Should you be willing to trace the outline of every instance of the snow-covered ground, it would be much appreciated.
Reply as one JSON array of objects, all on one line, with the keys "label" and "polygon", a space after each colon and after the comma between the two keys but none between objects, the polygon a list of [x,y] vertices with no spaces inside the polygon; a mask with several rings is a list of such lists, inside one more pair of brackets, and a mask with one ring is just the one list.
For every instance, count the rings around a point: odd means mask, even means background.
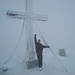
[{"label": "snow-covered ground", "polygon": [[[24,30],[19,44],[14,54],[10,60],[9,62],[4,65],[3,64],[11,55],[13,52],[15,47],[16,47],[21,31],[23,23],[23,20],[15,19],[8,18],[6,14],[8,10],[21,12],[25,12],[26,10],[25,4],[25,0],[0,0],[0,69],[3,65],[6,68],[8,68],[8,71],[4,72],[4,73],[0,71],[0,75],[75,75],[75,0],[33,0],[33,13],[37,14],[48,15],[48,21],[46,22],[33,22],[34,32],[35,33],[37,34],[37,38],[38,36],[41,40],[39,32],[36,27],[36,23],[37,24],[41,31],[41,32],[49,45],[51,46],[51,48],[55,54],[67,70],[67,73],[65,70],[49,49],[44,49],[43,54],[43,70],[41,71],[38,70],[38,68],[28,69],[27,68],[23,62],[25,56],[26,42],[26,21],[25,23]],[[66,56],[64,57],[59,55],[59,48],[64,48],[66,52]]]},{"label": "snow-covered ground", "polygon": [[[0,75],[75,75],[75,59],[74,61],[75,53],[74,55],[75,51],[68,50],[68,52],[66,52],[66,56],[65,57],[61,56],[57,53],[55,53],[58,58],[62,63],[63,64],[65,68],[63,68],[56,58],[55,57],[51,52],[49,49],[44,49],[43,56],[43,70],[41,71],[39,71],[38,67],[30,69],[27,69],[26,65],[22,62],[24,61],[22,61],[15,63],[15,61],[13,61],[10,65],[10,63],[5,65],[5,67],[9,68],[7,69],[9,70],[3,73],[4,72],[0,72]],[[67,70],[67,71],[66,73],[65,67]]]}]

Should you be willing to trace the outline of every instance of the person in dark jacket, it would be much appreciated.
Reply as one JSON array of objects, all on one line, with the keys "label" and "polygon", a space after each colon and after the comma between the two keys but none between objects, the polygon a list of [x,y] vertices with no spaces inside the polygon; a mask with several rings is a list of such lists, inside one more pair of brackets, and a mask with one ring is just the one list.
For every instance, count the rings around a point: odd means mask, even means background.
[{"label": "person in dark jacket", "polygon": [[42,56],[43,48],[49,48],[49,46],[46,46],[41,44],[41,40],[39,38],[37,42],[36,34],[35,33],[34,38],[35,42],[36,52],[38,60],[38,64],[40,71],[42,68],[42,62],[43,54]]}]

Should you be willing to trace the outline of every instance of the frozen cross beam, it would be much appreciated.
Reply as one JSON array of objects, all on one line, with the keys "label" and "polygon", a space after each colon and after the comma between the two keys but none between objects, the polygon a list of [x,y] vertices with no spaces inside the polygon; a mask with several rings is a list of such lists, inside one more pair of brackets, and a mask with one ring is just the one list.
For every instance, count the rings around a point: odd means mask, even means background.
[{"label": "frozen cross beam", "polygon": [[8,10],[6,14],[11,18],[20,19],[25,19],[26,20],[30,18],[33,20],[42,21],[47,21],[48,20],[48,16],[46,15],[33,14],[30,15],[26,13],[22,12],[9,11]]}]

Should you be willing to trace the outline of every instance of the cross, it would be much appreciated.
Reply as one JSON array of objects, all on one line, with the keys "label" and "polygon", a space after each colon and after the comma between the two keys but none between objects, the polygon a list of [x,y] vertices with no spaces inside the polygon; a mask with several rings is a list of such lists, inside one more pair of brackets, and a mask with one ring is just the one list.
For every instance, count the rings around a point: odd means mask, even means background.
[{"label": "cross", "polygon": [[26,21],[27,31],[27,49],[29,53],[28,54],[28,60],[30,60],[31,61],[35,59],[34,46],[34,42],[33,29],[33,22],[34,20],[41,21],[47,21],[48,17],[45,15],[33,14],[32,11],[32,0],[25,0],[26,8],[26,12],[22,12],[12,11],[8,11],[7,14],[9,17],[19,19],[24,19]]}]

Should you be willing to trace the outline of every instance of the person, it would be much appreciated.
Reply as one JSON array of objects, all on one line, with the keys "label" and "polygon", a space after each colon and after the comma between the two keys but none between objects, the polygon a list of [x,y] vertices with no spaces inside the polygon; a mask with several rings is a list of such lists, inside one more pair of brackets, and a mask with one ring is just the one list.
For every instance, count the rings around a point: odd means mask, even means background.
[{"label": "person", "polygon": [[35,43],[36,53],[38,61],[39,70],[42,70],[42,62],[43,54],[42,56],[43,50],[43,48],[49,48],[49,46],[46,46],[41,44],[41,40],[39,38],[37,42],[36,34],[35,33],[34,38]]}]

